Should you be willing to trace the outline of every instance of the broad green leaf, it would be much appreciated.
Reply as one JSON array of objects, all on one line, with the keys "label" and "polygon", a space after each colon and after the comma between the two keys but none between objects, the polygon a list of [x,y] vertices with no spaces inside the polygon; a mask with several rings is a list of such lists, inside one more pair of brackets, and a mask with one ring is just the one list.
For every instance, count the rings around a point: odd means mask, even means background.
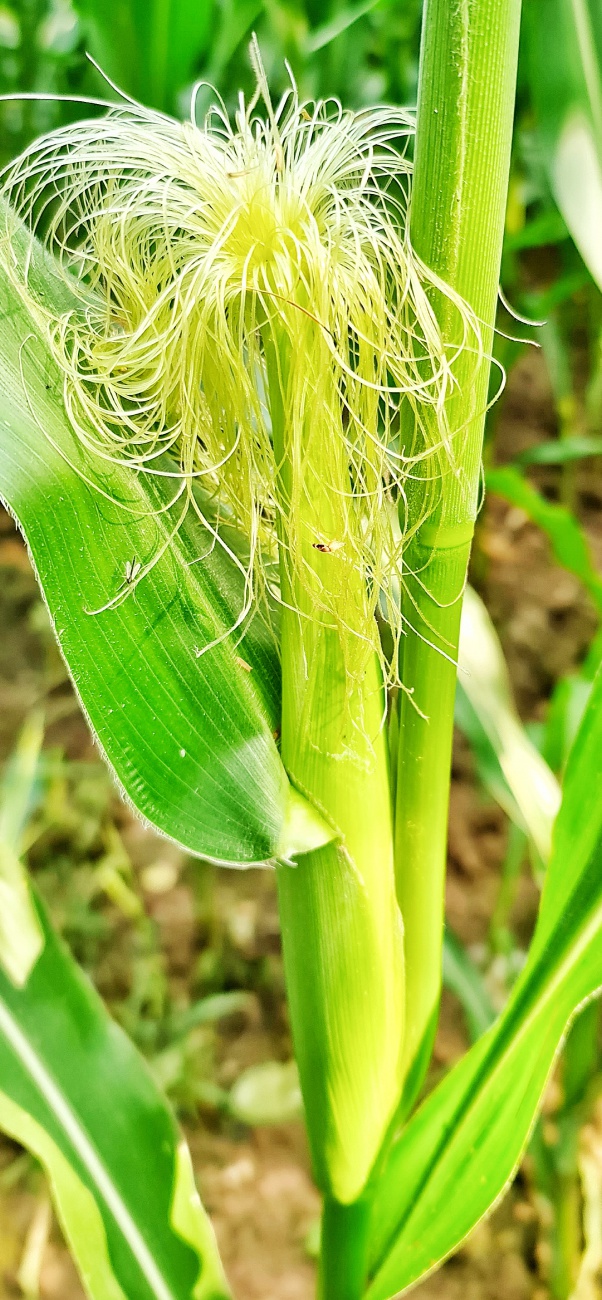
[{"label": "broad green leaf", "polygon": [[577,520],[565,506],[544,499],[515,466],[508,465],[487,471],[486,481],[488,490],[501,496],[507,501],[523,510],[527,516],[545,532],[550,542],[555,560],[579,579],[587,589],[599,612],[602,612],[602,581],[593,564],[588,542]]},{"label": "broad green leaf", "polygon": [[91,1300],[217,1300],[228,1295],[212,1233],[196,1193],[188,1155],[167,1106],[132,1044],[107,1015],[98,997],[42,917],[45,947],[24,988],[18,990],[0,972],[0,1128],[27,1146],[41,1161],[48,1173],[58,1214]]},{"label": "broad green leaf", "polygon": [[456,720],[474,747],[482,781],[514,822],[527,832],[544,862],[549,859],[553,823],[560,804],[560,788],[552,772],[529,738],[519,719],[513,699],[507,668],[497,634],[485,606],[475,591],[468,586],[463,603],[458,660],[458,677],[456,699]]},{"label": "broad green leaf", "polygon": [[201,1262],[201,1266],[193,1288],[191,1300],[227,1300],[229,1289],[220,1260],[212,1226],[203,1208],[196,1185],[190,1153],[185,1141],[181,1139],[176,1151],[174,1190],[170,1216],[170,1226],[195,1252]]},{"label": "broad green leaf", "polygon": [[[274,640],[257,617],[244,637],[229,633],[243,604],[243,578],[234,564],[191,514],[172,542],[181,503],[164,510],[174,491],[174,480],[136,474],[119,466],[92,466],[72,432],[63,410],[61,381],[37,327],[0,264],[0,492],[24,531],[61,649],[98,742],[129,799],[144,817],[187,849],[220,860],[242,864],[269,859],[279,848],[289,790],[272,733],[278,724],[279,669]],[[68,289],[34,244],[29,279],[40,300],[67,308],[73,304]],[[132,591],[124,591],[124,575],[134,560],[149,570]],[[125,599],[100,613],[93,613],[121,592]],[[25,257],[28,240],[20,233],[20,256]]]},{"label": "broad green leaf", "polygon": [[528,0],[525,12],[525,24],[532,90],[538,129],[552,190],[561,213],[592,276],[602,289],[602,246],[599,233],[602,223],[602,16],[598,0]]},{"label": "broad green leaf", "polygon": [[500,1018],[428,1097],[393,1146],[375,1195],[368,1300],[384,1300],[406,1289],[450,1254],[500,1195],[515,1171],[533,1124],[552,1065],[566,1029],[576,1010],[602,987],[602,676],[599,672],[568,764],[563,801],[557,822],[538,924],[527,963]]},{"label": "broad green leaf", "polygon": [[211,0],[77,0],[76,6],[82,15],[88,46],[103,70],[116,82],[120,89],[132,95],[146,105],[168,111],[174,109],[177,92],[193,78],[211,40],[215,18],[215,7]]}]

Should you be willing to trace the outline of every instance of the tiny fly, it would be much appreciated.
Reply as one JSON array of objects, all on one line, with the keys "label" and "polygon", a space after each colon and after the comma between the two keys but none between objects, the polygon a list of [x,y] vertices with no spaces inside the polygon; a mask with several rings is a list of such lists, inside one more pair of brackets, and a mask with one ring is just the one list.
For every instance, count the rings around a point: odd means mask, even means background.
[{"label": "tiny fly", "polygon": [[340,541],[335,540],[327,542],[313,542],[313,547],[322,553],[327,554],[331,554],[336,552],[341,549],[344,545],[344,543]]},{"label": "tiny fly", "polygon": [[134,555],[131,561],[127,561],[125,566],[124,581],[123,586],[131,586],[135,581],[141,569],[141,564]]}]

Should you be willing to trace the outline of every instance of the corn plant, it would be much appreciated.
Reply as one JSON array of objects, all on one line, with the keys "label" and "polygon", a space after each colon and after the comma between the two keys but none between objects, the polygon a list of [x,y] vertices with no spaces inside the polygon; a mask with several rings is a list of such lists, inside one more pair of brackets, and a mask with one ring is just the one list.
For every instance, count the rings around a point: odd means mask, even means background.
[{"label": "corn plant", "polygon": [[[520,0],[429,0],[424,20],[414,162],[409,161],[414,118],[396,108],[347,112],[335,104],[300,102],[294,85],[273,105],[256,43],[251,46],[257,90],[231,121],[220,103],[203,122],[179,123],[128,98],[35,142],[4,174],[0,279],[0,485],[28,543],[61,648],[94,733],[122,789],[141,816],[192,853],[233,867],[264,863],[276,870],[290,1014],[315,1177],[324,1199],[319,1285],[321,1300],[382,1300],[410,1286],[454,1249],[500,1194],[517,1166],[568,1021],[602,983],[601,678],[596,679],[567,770],[539,921],[527,963],[502,1015],[418,1108],[434,1034],[440,990],[446,825],[460,611],[480,486],[481,452],[508,176]],[[227,1297],[227,1284],[171,1113],[138,1058],[54,936],[18,865],[20,811],[8,809],[0,868],[14,918],[0,949],[0,1124],[46,1166],[61,1223],[92,1299]]]}]

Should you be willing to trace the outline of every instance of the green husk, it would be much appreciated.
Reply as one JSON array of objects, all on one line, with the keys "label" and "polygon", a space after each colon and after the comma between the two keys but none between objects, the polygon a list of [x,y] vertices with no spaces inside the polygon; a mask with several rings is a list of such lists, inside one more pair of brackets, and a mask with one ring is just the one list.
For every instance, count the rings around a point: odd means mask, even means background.
[{"label": "green husk", "polygon": [[[347,487],[344,455],[339,457],[339,492],[332,460],[320,463],[320,447],[312,428],[304,446],[305,430],[298,431],[301,448],[294,443],[294,417],[287,383],[293,365],[287,340],[277,335],[265,349],[270,360],[270,400],[275,453],[281,467],[281,644],[283,689],[281,754],[290,779],[330,822],[338,835],[331,844],[297,858],[297,865],[278,868],[279,900],[291,1021],[304,1098],[309,1138],[317,1180],[327,1196],[346,1205],[356,1200],[365,1185],[399,1099],[404,1005],[402,923],[395,896],[392,817],[383,716],[385,703],[380,663],[372,646],[361,639],[367,597],[362,576],[344,554],[318,550],[312,542],[322,525],[332,537],[346,536],[353,504]],[[303,577],[291,563],[288,533],[291,504],[291,459],[305,455],[305,492],[296,505],[294,525],[302,539]],[[346,632],[315,616],[312,586],[314,580],[322,602],[346,610]],[[357,668],[351,675],[348,660],[350,638]]]}]

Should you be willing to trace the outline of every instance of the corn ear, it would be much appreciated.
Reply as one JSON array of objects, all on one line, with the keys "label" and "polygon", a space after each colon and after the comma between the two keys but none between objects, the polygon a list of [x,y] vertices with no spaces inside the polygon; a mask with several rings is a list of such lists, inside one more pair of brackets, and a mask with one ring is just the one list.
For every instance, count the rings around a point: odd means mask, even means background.
[{"label": "corn ear", "polygon": [[[344,1205],[356,1200],[363,1190],[399,1100],[404,1010],[403,946],[401,917],[395,897],[391,814],[378,685],[378,665],[373,659],[366,675],[364,703],[370,705],[374,736],[364,741],[363,765],[356,756],[333,760],[319,746],[303,745],[303,727],[290,720],[291,734],[285,749],[292,773],[320,798],[339,827],[339,838],[316,851],[298,857],[296,867],[281,865],[278,870],[279,900],[291,1020],[304,1097],[309,1137],[317,1180],[323,1191]],[[324,673],[320,697],[306,702],[318,734],[349,725],[344,680]]]}]

